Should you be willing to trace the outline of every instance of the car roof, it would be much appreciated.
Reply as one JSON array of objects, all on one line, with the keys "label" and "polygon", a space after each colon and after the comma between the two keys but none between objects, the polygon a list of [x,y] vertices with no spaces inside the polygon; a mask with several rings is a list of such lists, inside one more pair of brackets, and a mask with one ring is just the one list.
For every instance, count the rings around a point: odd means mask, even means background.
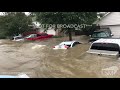
[{"label": "car roof", "polygon": [[65,41],[59,44],[65,44],[69,45],[75,42],[79,42],[77,41]]},{"label": "car roof", "polygon": [[100,32],[111,31],[109,28],[105,28],[103,29],[99,29],[93,32]]},{"label": "car roof", "polygon": [[110,38],[112,39],[100,39],[96,41],[92,42],[95,43],[111,43],[118,44],[120,47],[120,39]]},{"label": "car roof", "polygon": [[104,30],[100,30],[98,31],[94,31],[94,33],[105,32]]},{"label": "car roof", "polygon": [[35,34],[28,34],[31,35],[37,35]]},{"label": "car roof", "polygon": [[48,34],[46,33],[32,33],[27,35],[35,35],[40,34],[38,35],[44,34]]}]

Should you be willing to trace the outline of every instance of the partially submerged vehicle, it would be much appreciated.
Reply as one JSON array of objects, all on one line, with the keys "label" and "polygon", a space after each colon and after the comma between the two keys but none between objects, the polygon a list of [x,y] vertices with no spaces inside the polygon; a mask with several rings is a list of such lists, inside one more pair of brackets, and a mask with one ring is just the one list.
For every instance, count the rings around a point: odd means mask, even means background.
[{"label": "partially submerged vehicle", "polygon": [[39,33],[35,34],[31,34],[23,38],[26,40],[31,40],[29,41],[34,40],[42,40],[50,38],[52,38],[53,35],[48,34],[44,33]]},{"label": "partially submerged vehicle", "polygon": [[89,36],[91,36],[89,42],[93,42],[99,39],[104,38],[112,38],[113,34],[112,34],[110,29],[108,28],[103,28],[98,30],[97,30],[92,33],[93,34]]},{"label": "partially submerged vehicle", "polygon": [[29,41],[38,40],[42,40],[50,38],[52,38],[53,35],[48,34],[44,33],[38,33],[34,34],[30,34],[26,36],[22,37],[24,36],[17,35],[19,36],[14,36],[13,39],[13,41],[27,41],[25,40]]},{"label": "partially submerged vehicle", "polygon": [[88,51],[87,52],[92,54],[105,55],[119,57],[120,53],[120,39],[117,39],[113,38],[111,39],[100,39],[92,43]]},{"label": "partially submerged vehicle", "polygon": [[11,39],[14,41],[24,41],[24,37],[20,34],[17,36],[15,36]]},{"label": "partially submerged vehicle", "polygon": [[14,38],[13,36],[13,41],[24,41],[24,38],[20,36],[15,36]]},{"label": "partially submerged vehicle", "polygon": [[53,47],[53,49],[66,49],[71,48],[79,44],[82,44],[78,41],[65,41],[61,43],[60,44]]}]

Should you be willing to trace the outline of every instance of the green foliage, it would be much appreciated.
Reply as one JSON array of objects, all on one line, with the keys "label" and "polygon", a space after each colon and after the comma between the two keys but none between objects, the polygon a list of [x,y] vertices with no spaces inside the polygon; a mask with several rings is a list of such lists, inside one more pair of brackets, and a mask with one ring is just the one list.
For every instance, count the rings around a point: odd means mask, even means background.
[{"label": "green foliage", "polygon": [[63,36],[54,36],[51,38],[61,38]]},{"label": "green foliage", "polygon": [[[37,20],[38,21],[42,24],[92,24],[97,18],[97,12],[34,12],[35,15]],[[67,28],[69,29],[64,29],[67,30],[69,34],[70,40],[72,39],[71,34],[71,29]]]},{"label": "green foliage", "polygon": [[92,21],[95,21],[97,17],[97,16],[96,12],[35,12],[37,19],[40,23],[45,24],[84,24],[82,23],[86,24],[90,24],[94,22]]},{"label": "green foliage", "polygon": [[0,30],[2,34],[3,32],[3,36],[7,36],[5,37],[10,36],[16,35],[22,33],[26,31],[29,31],[30,29],[31,28],[27,25],[30,25],[32,22],[31,18],[25,15],[24,13],[20,12],[6,12],[4,16],[0,16]]},{"label": "green foliage", "polygon": [[5,39],[6,37],[4,33],[0,33],[0,39]]}]

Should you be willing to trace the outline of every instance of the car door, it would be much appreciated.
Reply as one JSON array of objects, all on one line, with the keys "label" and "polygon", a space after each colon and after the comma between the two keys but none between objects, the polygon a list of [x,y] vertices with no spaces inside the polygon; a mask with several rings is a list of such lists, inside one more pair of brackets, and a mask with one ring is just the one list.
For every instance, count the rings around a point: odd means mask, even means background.
[{"label": "car door", "polygon": [[48,34],[41,34],[42,39],[49,38]]},{"label": "car door", "polygon": [[36,40],[41,39],[42,38],[41,34],[37,34]]},{"label": "car door", "polygon": [[81,43],[78,42],[74,42],[72,46],[73,47]]},{"label": "car door", "polygon": [[30,40],[35,40],[36,36],[35,34],[30,34],[32,35],[27,35],[29,36],[25,37],[25,39]]}]

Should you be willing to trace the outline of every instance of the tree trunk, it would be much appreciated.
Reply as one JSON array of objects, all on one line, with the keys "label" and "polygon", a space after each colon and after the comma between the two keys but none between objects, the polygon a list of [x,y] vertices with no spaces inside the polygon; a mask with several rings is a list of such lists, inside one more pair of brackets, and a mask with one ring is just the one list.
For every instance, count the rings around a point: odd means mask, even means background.
[{"label": "tree trunk", "polygon": [[55,26],[54,30],[57,31],[57,24],[55,24]]},{"label": "tree trunk", "polygon": [[69,37],[69,41],[72,41],[72,33],[70,28],[68,31]]}]

